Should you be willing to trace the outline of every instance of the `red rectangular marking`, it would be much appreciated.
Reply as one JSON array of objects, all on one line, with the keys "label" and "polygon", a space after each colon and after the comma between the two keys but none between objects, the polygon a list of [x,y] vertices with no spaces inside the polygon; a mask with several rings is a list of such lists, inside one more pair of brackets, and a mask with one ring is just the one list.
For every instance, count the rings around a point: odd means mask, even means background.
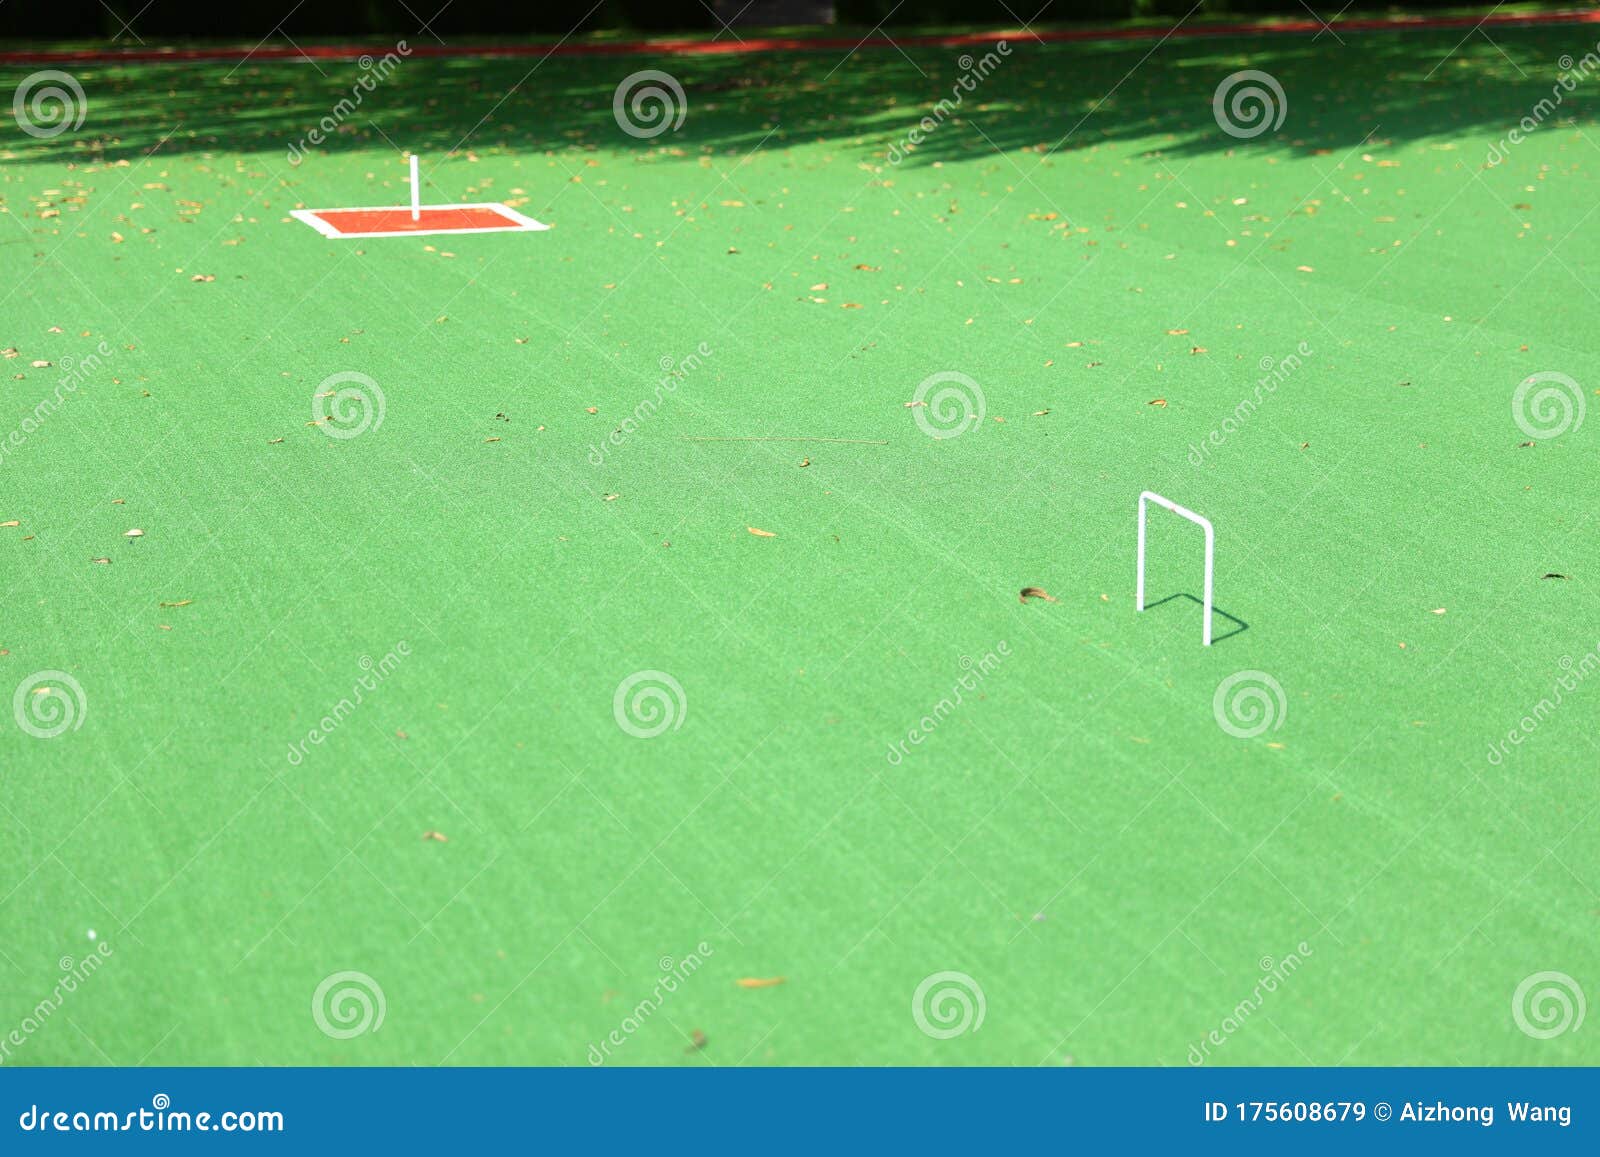
[{"label": "red rectangular marking", "polygon": [[393,237],[548,230],[549,226],[531,218],[506,205],[491,202],[422,206],[417,219],[413,221],[410,208],[405,206],[357,207],[314,210],[292,209],[289,215],[331,238]]},{"label": "red rectangular marking", "polygon": [[315,214],[341,235],[360,233],[384,233],[443,232],[476,229],[498,229],[518,227],[519,223],[493,208],[466,207],[422,208],[418,219],[413,222],[409,208],[322,210]]}]

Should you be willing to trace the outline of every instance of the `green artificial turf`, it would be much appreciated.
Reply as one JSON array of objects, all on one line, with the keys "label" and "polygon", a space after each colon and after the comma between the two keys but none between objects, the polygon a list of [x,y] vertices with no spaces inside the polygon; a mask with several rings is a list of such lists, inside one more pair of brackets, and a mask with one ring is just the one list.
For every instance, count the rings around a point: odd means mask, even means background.
[{"label": "green artificial turf", "polygon": [[[1531,440],[1511,415],[1517,382],[1540,370],[1568,374],[1594,402],[1600,140],[1585,86],[1491,169],[1485,154],[1594,43],[1591,30],[1564,26],[1468,38],[1456,32],[1056,45],[1023,43],[899,166],[886,156],[962,75],[964,48],[742,57],[407,61],[300,167],[285,154],[356,82],[355,63],[69,66],[90,99],[83,128],[46,141],[12,133],[0,158],[3,382],[0,491],[2,705],[34,672],[65,671],[83,688],[81,727],[41,740],[1,714],[0,1034],[28,1022],[4,1064],[585,1064],[614,1030],[608,1064],[1176,1064],[1216,1029],[1210,1064],[1568,1064],[1600,1061],[1594,1024],[1541,1040],[1517,1028],[1512,994],[1533,973],[1559,971],[1600,999],[1596,680],[1600,420]],[[1135,498],[1155,489],[1215,522],[1219,642],[1202,649],[1199,606],[1183,597],[1134,613]],[[505,200],[555,227],[544,233],[330,241],[287,211],[405,202],[403,147],[423,152],[431,202]],[[620,132],[610,106],[618,81],[641,67],[668,69],[689,94],[683,127],[648,141]],[[1220,133],[1210,103],[1222,77],[1266,69],[1288,94],[1283,128],[1249,141]],[[321,1031],[311,1008],[319,983],[353,969],[383,990],[383,1025],[345,1040]],[[939,1040],[912,1015],[918,985],[940,971],[964,972],[984,995],[982,1027]],[[1200,594],[1200,531],[1152,511],[1150,598]],[[673,727],[638,739],[613,717],[617,686],[635,671],[665,671],[684,692]],[[364,373],[383,391],[383,422],[347,439],[310,422],[325,378]],[[1236,739],[1213,716],[1219,682],[1264,671],[1285,695],[1276,729]],[[922,433],[918,383],[952,370],[982,389],[984,421],[956,438]],[[1575,688],[1496,764],[1486,753],[1555,688],[1569,661]],[[109,352],[42,422],[35,409],[103,341]],[[40,1018],[66,968],[108,948],[101,967]],[[1260,378],[1293,354],[1301,363],[1236,419]]]}]

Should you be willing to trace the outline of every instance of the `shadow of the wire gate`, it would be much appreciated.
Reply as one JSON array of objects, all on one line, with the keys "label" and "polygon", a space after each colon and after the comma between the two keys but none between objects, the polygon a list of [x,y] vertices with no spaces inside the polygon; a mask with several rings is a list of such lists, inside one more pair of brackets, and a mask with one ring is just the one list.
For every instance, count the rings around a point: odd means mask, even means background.
[{"label": "shadow of the wire gate", "polygon": [[[1234,629],[1223,633],[1214,635],[1212,641],[1213,645],[1242,633],[1249,628],[1247,623],[1219,607],[1214,605],[1212,609],[1215,616],[1223,618],[1236,625]],[[1187,593],[1175,593],[1159,600],[1147,603],[1144,610],[1149,611],[1175,600],[1186,599],[1203,609],[1204,605],[1203,600]]]}]

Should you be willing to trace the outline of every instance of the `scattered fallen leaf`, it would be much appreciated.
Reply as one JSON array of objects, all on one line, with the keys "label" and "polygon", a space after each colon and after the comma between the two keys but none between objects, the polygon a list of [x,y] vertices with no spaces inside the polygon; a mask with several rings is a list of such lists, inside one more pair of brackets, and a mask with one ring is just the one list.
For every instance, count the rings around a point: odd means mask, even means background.
[{"label": "scattered fallen leaf", "polygon": [[753,535],[763,537],[776,537],[776,533],[767,530],[756,528],[752,526],[747,526],[748,532]]},{"label": "scattered fallen leaf", "polygon": [[275,439],[269,440],[268,444],[272,445],[281,444],[286,440],[282,437],[280,437]]},{"label": "scattered fallen leaf", "polygon": [[811,460],[807,457],[802,460],[799,464],[800,468],[806,468],[811,464]]},{"label": "scattered fallen leaf", "polygon": [[[1549,572],[1542,575],[1542,579],[1556,579],[1563,580],[1570,579],[1568,575],[1555,572]],[[5,524],[8,525],[15,525],[15,523]]]},{"label": "scattered fallen leaf", "polygon": [[786,977],[779,976],[768,978],[738,978],[735,983],[741,988],[754,989],[771,987],[781,985],[786,982]]},{"label": "scattered fallen leaf", "polygon": [[1441,607],[1441,608],[1432,609],[1431,613],[1438,615],[1442,615],[1446,613],[1446,608]]},{"label": "scattered fallen leaf", "polygon": [[143,536],[145,532],[142,529],[134,528],[125,532],[125,537],[132,538],[138,538]]},{"label": "scattered fallen leaf", "polygon": [[1166,398],[1157,398],[1148,402],[1147,405],[1157,406],[1165,408],[1168,405]]},{"label": "scattered fallen leaf", "polygon": [[609,502],[614,501],[621,496],[617,493],[608,493],[603,496],[603,500]]},{"label": "scattered fallen leaf", "polygon": [[434,830],[427,830],[422,835],[422,839],[427,840],[432,840],[438,842],[448,842],[448,837],[442,833]]},{"label": "scattered fallen leaf", "polygon": [[214,275],[208,275],[196,274],[191,279],[192,282],[214,282],[216,279]]},{"label": "scattered fallen leaf", "polygon": [[1019,596],[1019,602],[1025,603],[1030,598],[1036,598],[1054,603],[1059,601],[1042,588],[1030,586],[1021,589]]},{"label": "scattered fallen leaf", "polygon": [[1168,335],[1185,335],[1189,334],[1190,330],[1186,328],[1175,328],[1166,331]]},{"label": "scattered fallen leaf", "polygon": [[1,523],[0,522],[0,527],[4,527],[8,528],[12,527],[16,527],[20,525],[20,521],[14,519]]},{"label": "scattered fallen leaf", "polygon": [[112,562],[108,557],[101,557],[99,558],[90,559],[92,563],[100,565],[108,565]]},{"label": "scattered fallen leaf", "polygon": [[[692,1052],[700,1050],[706,1047],[708,1039],[705,1033],[698,1029],[694,1029],[691,1034],[691,1045],[685,1049],[685,1052]],[[736,252],[736,250],[730,250],[730,252]]]},{"label": "scattered fallen leaf", "polygon": [[164,601],[157,604],[162,608],[176,608],[190,605],[195,601],[192,599],[185,599],[176,601]]}]

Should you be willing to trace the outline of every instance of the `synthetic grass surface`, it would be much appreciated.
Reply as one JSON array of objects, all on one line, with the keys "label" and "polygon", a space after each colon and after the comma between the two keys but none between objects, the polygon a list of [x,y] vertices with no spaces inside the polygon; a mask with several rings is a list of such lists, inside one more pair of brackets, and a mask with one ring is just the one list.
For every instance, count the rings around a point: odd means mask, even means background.
[{"label": "synthetic grass surface", "polygon": [[[5,1063],[584,1064],[613,1030],[610,1064],[1183,1064],[1214,1029],[1213,1063],[1536,1064],[1600,1060],[1592,1027],[1540,1040],[1518,1028],[1512,995],[1529,975],[1554,970],[1600,992],[1592,661],[1597,635],[1594,425],[1530,439],[1512,418],[1518,382],[1554,370],[1594,391],[1597,138],[1584,88],[1490,169],[1485,154],[1593,44],[1577,26],[1461,39],[1453,33],[1120,45],[1012,46],[1010,56],[899,166],[885,158],[964,74],[963,51],[660,60],[688,93],[682,128],[646,141],[618,129],[611,94],[641,60],[406,61],[298,168],[285,155],[357,82],[355,64],[75,67],[90,102],[82,129],[42,142],[17,134],[3,157],[6,381],[0,531],[9,597],[0,645],[4,692],[56,670],[82,687],[80,727],[42,740],[5,721],[0,1029],[24,1028]],[[1134,499],[1157,490],[1216,523],[1220,642],[1201,648],[1199,607],[1183,597],[1133,612]],[[423,152],[428,202],[503,200],[556,228],[541,234],[328,241],[287,210],[406,202],[402,147]],[[1271,72],[1288,98],[1281,129],[1247,141],[1221,133],[1211,111],[1217,83],[1244,67]],[[342,1040],[319,1029],[313,994],[337,972],[360,971],[384,993],[382,1027]],[[1200,594],[1200,532],[1152,511],[1150,598]],[[982,1028],[939,1040],[912,1015],[919,984],[949,970],[983,992]],[[1213,714],[1221,681],[1263,671],[1284,691],[1275,729],[1236,739]],[[663,734],[639,739],[617,725],[614,694],[635,671],[664,671],[683,689]],[[985,417],[959,437],[926,436],[918,383],[951,370],[978,383]],[[384,415],[355,437],[323,414],[357,373],[376,383]],[[1567,674],[1577,684],[1499,764],[1485,754]],[[111,954],[44,1018],[36,1007],[96,944]],[[103,341],[109,351],[41,422],[36,407]],[[1299,362],[1238,421],[1240,402],[1291,356]]]}]

